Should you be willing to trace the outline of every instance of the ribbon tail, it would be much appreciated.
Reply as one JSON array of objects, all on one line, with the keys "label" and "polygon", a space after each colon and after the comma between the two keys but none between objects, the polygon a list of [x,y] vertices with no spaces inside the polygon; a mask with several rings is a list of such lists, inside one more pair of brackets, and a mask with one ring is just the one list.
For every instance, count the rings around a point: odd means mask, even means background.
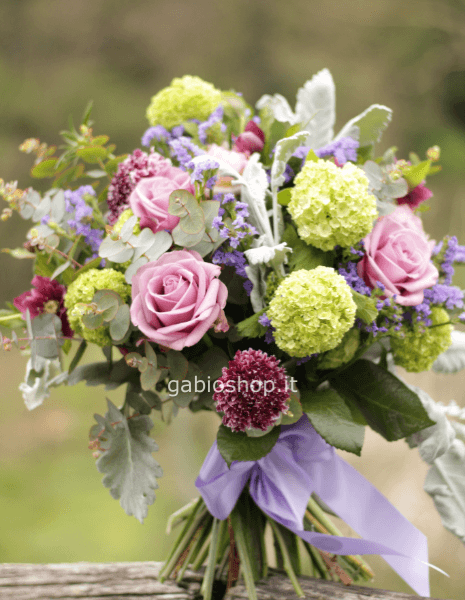
[{"label": "ribbon tail", "polygon": [[[314,483],[314,490],[333,511],[367,541],[373,542],[392,548],[398,548],[399,552],[379,553],[398,574],[420,595],[429,596],[429,571],[427,537],[411,523],[373,486],[355,469],[336,454],[331,466],[318,463],[312,465],[312,479]],[[356,554],[368,553],[362,550]]]}]

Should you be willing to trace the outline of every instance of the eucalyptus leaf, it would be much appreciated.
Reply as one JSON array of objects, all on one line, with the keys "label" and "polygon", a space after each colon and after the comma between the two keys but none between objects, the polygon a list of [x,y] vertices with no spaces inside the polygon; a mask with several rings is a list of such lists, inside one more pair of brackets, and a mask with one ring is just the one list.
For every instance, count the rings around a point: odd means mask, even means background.
[{"label": "eucalyptus leaf", "polygon": [[229,428],[220,424],[217,435],[217,446],[221,455],[230,468],[232,461],[256,461],[265,456],[271,451],[278,439],[281,430],[280,426],[275,427],[268,433],[264,436],[256,438],[247,436],[245,432],[234,432]]},{"label": "eucalyptus leaf", "polygon": [[145,256],[141,256],[136,260],[126,269],[125,274],[125,279],[128,284],[131,284],[132,280],[132,278],[140,267],[148,262],[148,260]]},{"label": "eucalyptus leaf", "polygon": [[43,217],[49,214],[51,207],[51,201],[48,196],[44,196],[44,197],[35,211],[33,217],[33,221],[40,222]]},{"label": "eucalyptus leaf", "polygon": [[83,324],[86,328],[91,330],[95,330],[102,326],[104,322],[104,317],[102,313],[96,313],[90,312],[83,315],[81,319]]},{"label": "eucalyptus leaf", "polygon": [[140,378],[140,382],[141,386],[144,391],[149,390],[155,386],[159,379],[161,375],[161,370],[156,368],[152,364],[148,363],[147,368],[141,373]]},{"label": "eucalyptus leaf", "polygon": [[133,234],[133,230],[139,218],[135,215],[133,215],[124,223],[119,234],[120,241],[127,242],[130,238]]},{"label": "eucalyptus leaf", "polygon": [[112,262],[119,263],[124,263],[128,261],[129,260],[131,260],[134,255],[134,249],[129,247],[127,247],[115,254],[111,255],[110,259]]},{"label": "eucalyptus leaf", "polygon": [[163,472],[157,461],[153,458],[152,453],[158,450],[158,446],[148,435],[154,424],[147,415],[135,416],[129,420],[108,400],[108,410],[103,421],[105,426],[104,435],[109,441],[109,446],[96,461],[97,470],[104,474],[102,482],[104,486],[110,488],[110,493],[114,499],[119,499],[122,507],[129,516],[133,515],[142,523],[148,512],[148,508],[155,500],[154,490],[158,488],[157,478],[162,476]]},{"label": "eucalyptus leaf", "polygon": [[189,191],[182,189],[174,191],[170,194],[168,212],[172,215],[182,218],[190,214],[196,213],[200,207],[195,197]]},{"label": "eucalyptus leaf", "polygon": [[118,307],[116,315],[110,323],[109,331],[112,338],[115,342],[117,342],[123,339],[128,331],[131,322],[130,319],[130,310],[128,304],[124,304]]},{"label": "eucalyptus leaf", "polygon": [[[59,356],[59,348],[63,345],[64,341],[62,337],[62,323],[60,318],[56,314],[45,313],[35,316],[31,323],[33,338],[31,342],[31,357],[38,356],[44,358],[53,359]],[[33,368],[35,363],[33,358]]]},{"label": "eucalyptus leaf", "polygon": [[189,362],[187,375],[181,380],[179,382],[176,395],[171,394],[173,402],[179,407],[183,408],[187,407],[194,398],[197,392],[197,384],[201,376],[201,372],[198,366],[194,362]]},{"label": "eucalyptus leaf", "polygon": [[189,362],[180,351],[171,350],[166,354],[169,371],[170,379],[175,380],[183,380],[187,375]]},{"label": "eucalyptus leaf", "polygon": [[75,368],[73,372],[69,374],[68,385],[72,386],[82,381],[85,381],[87,386],[107,385],[110,376],[111,368],[108,362],[104,361],[105,362],[91,363]]},{"label": "eucalyptus leaf", "polygon": [[204,229],[201,229],[198,233],[192,234],[187,233],[181,228],[180,223],[172,230],[172,237],[175,244],[182,247],[189,248],[194,246],[198,244],[202,241],[204,234]]},{"label": "eucalyptus leaf", "polygon": [[67,261],[58,267],[57,267],[53,273],[50,278],[52,280],[65,271],[71,266],[71,262],[72,261],[68,260]]},{"label": "eucalyptus leaf", "polygon": [[165,252],[169,250],[172,245],[173,241],[172,237],[168,232],[164,231],[160,231],[155,234],[154,239],[151,246],[146,249],[144,253],[149,260],[154,261],[158,260]]},{"label": "eucalyptus leaf", "polygon": [[126,248],[125,244],[120,240],[113,240],[110,236],[106,236],[101,243],[99,249],[99,256],[102,258],[110,258],[115,255],[116,255],[122,251]]},{"label": "eucalyptus leaf", "polygon": [[306,414],[315,430],[330,444],[335,447],[355,454],[360,457],[364,439],[365,427],[354,421],[350,410],[340,395],[332,388],[316,391],[304,391],[301,395],[302,409]]},{"label": "eucalyptus leaf", "polygon": [[435,424],[429,417],[418,396],[393,374],[368,360],[360,359],[339,375],[331,378],[331,385],[344,400],[354,403],[363,415],[370,427],[389,441],[394,441],[405,437]]}]

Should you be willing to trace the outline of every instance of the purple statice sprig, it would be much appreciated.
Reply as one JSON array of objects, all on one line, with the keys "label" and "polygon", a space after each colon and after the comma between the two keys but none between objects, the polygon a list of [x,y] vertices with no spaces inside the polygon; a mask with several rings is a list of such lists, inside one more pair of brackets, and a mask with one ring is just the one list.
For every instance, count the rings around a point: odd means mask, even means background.
[{"label": "purple statice sprig", "polygon": [[246,221],[249,213],[247,204],[236,200],[234,194],[225,194],[221,204],[219,216],[213,219],[212,226],[218,230],[221,237],[226,240],[231,248],[237,249],[241,242],[246,245],[250,245],[247,239],[254,235],[258,235],[257,229]]},{"label": "purple statice sprig", "polygon": [[244,278],[243,286],[249,297],[253,286],[253,284],[248,278],[245,268],[248,265],[244,253],[237,250],[226,251],[220,247],[214,253],[212,257],[212,263],[226,266],[230,266],[234,268],[237,275]]},{"label": "purple statice sprig", "polygon": [[434,247],[432,255],[434,263],[439,270],[441,282],[447,285],[451,285],[454,272],[454,263],[465,263],[465,246],[460,246],[456,236],[446,236]]},{"label": "purple statice sprig", "polygon": [[218,139],[218,135],[215,135],[216,132],[210,130],[218,123],[220,124],[219,129],[223,135],[226,131],[226,125],[222,122],[224,113],[223,107],[220,104],[212,113],[207,120],[198,124],[198,137],[200,142],[206,145],[208,141],[212,143],[214,142],[223,141]]},{"label": "purple statice sprig", "polygon": [[169,142],[182,136],[184,132],[184,127],[181,125],[174,127],[170,132],[160,125],[156,125],[148,128],[141,137],[141,144],[146,147],[153,146],[154,150],[163,156],[167,156],[170,152]]},{"label": "purple statice sprig", "polygon": [[84,240],[90,247],[93,253],[92,258],[98,257],[98,250],[105,234],[105,230],[93,228],[92,225],[95,221],[95,212],[88,202],[93,200],[96,195],[94,189],[89,185],[84,185],[73,191],[69,190],[64,190],[66,212],[70,213],[69,217],[66,222],[72,233],[78,236],[82,235]]},{"label": "purple statice sprig", "polygon": [[267,328],[264,339],[265,343],[269,344],[274,343],[275,339],[274,336],[274,332],[276,329],[272,326],[271,321],[266,314],[267,313],[263,313],[258,319],[258,322],[263,326]]},{"label": "purple statice sprig", "polygon": [[177,162],[180,168],[185,171],[187,170],[187,164],[191,162],[193,157],[206,154],[206,152],[195,144],[190,137],[184,136],[179,137],[168,141],[169,146],[172,159]]},{"label": "purple statice sprig", "polygon": [[211,190],[215,184],[218,177],[217,172],[220,164],[212,158],[206,155],[204,159],[195,163],[191,161],[185,164],[186,169],[191,171],[191,183],[195,186],[197,199],[205,195],[205,190]]}]

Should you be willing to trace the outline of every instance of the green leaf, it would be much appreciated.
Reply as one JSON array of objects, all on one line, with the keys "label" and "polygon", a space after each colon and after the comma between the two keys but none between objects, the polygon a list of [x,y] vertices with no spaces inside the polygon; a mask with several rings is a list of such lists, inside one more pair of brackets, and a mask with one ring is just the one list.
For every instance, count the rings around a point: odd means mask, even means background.
[{"label": "green leaf", "polygon": [[82,315],[82,323],[86,328],[91,330],[95,330],[102,326],[104,322],[104,317],[102,313],[90,312]]},{"label": "green leaf", "polygon": [[74,281],[83,273],[93,268],[97,268],[100,264],[102,259],[100,258],[102,257],[97,257],[87,263],[82,267],[78,270],[73,273],[70,283]]},{"label": "green leaf", "polygon": [[176,394],[170,394],[171,398],[178,407],[184,408],[188,406],[195,396],[197,392],[197,384],[201,378],[201,374],[200,370],[196,364],[192,362],[189,362],[188,370],[187,374],[184,378],[177,386]]},{"label": "green leaf", "polygon": [[296,422],[302,417],[303,411],[299,398],[297,394],[291,392],[290,395],[289,412],[292,413],[292,416],[290,415],[283,414],[281,421],[281,425],[287,425],[292,424]]},{"label": "green leaf", "polygon": [[68,385],[74,385],[84,380],[87,386],[107,385],[109,378],[111,369],[108,361],[103,361],[105,362],[92,363],[81,366],[74,369],[68,380]]},{"label": "green leaf", "polygon": [[333,252],[325,252],[308,244],[301,239],[292,225],[288,224],[283,234],[282,241],[287,243],[293,250],[292,254],[288,255],[289,266],[291,271],[303,269],[311,270],[321,265],[331,267],[333,266]]},{"label": "green leaf", "polygon": [[140,380],[141,387],[145,391],[149,390],[155,386],[159,379],[161,375],[161,370],[157,368],[150,364],[148,364],[146,369],[141,373]]},{"label": "green leaf", "polygon": [[360,456],[363,443],[365,430],[363,426],[354,422],[351,412],[341,396],[334,389],[327,389],[319,391],[312,391],[308,390],[303,392],[301,398],[302,407],[316,431],[330,444],[335,447],[355,454]]},{"label": "green leaf", "polygon": [[174,243],[179,246],[186,248],[191,248],[195,246],[201,242],[203,238],[205,233],[202,228],[198,233],[194,234],[187,233],[183,231],[179,223],[171,232]]},{"label": "green leaf", "polygon": [[283,206],[287,206],[289,203],[291,199],[291,194],[292,188],[286,188],[282,190],[277,194],[278,203]]},{"label": "green leaf", "polygon": [[145,415],[134,417],[129,420],[107,399],[108,411],[104,417],[96,416],[97,422],[105,427],[102,435],[108,439],[108,446],[97,460],[96,464],[98,471],[104,474],[102,482],[104,486],[110,488],[110,492],[113,498],[120,500],[120,504],[128,515],[133,515],[142,523],[148,512],[148,508],[155,500],[154,490],[158,488],[157,478],[162,476],[163,472],[157,461],[153,458],[152,453],[158,450],[157,444],[149,437],[148,432],[153,428],[153,423],[149,417]]},{"label": "green leaf", "polygon": [[402,169],[402,177],[407,180],[410,189],[414,188],[424,181],[429,173],[431,165],[431,160],[425,160],[415,165],[409,166]]},{"label": "green leaf", "polygon": [[190,212],[194,212],[201,207],[194,196],[186,190],[181,189],[173,191],[170,195],[168,212],[172,215],[182,217],[187,216]]},{"label": "green leaf", "polygon": [[119,307],[123,305],[123,301],[120,295],[112,290],[106,289],[96,291],[93,297],[92,302],[97,304],[97,310],[102,313],[103,319],[105,323],[112,321],[116,315]]},{"label": "green leaf", "polygon": [[92,145],[99,146],[106,144],[109,140],[109,136],[107,135],[99,135],[101,136],[97,136],[92,139]]},{"label": "green leaf", "polygon": [[[59,356],[59,348],[64,344],[64,339],[57,336],[62,336],[62,323],[60,318],[56,314],[44,313],[37,316],[33,319],[31,325],[34,339],[31,342],[31,357],[39,356],[50,360]],[[45,339],[36,339],[38,338],[47,338]]]},{"label": "green leaf", "polygon": [[128,304],[124,304],[118,307],[116,315],[110,323],[109,331],[112,338],[115,342],[122,340],[125,336],[130,326],[130,310]]},{"label": "green leaf", "polygon": [[343,399],[354,402],[372,429],[389,441],[394,441],[403,438],[435,424],[429,417],[418,396],[393,374],[370,361],[364,359],[360,359],[339,375],[331,379],[331,385]]},{"label": "green leaf", "polygon": [[22,247],[18,247],[20,248],[11,249],[5,248],[1,249],[1,252],[6,253],[17,259],[34,259],[36,256],[36,254],[29,251]]},{"label": "green leaf", "polygon": [[75,154],[86,162],[90,164],[95,164],[107,157],[108,151],[107,149],[101,146],[89,146],[77,149]]},{"label": "green leaf", "polygon": [[376,300],[372,298],[359,293],[354,290],[351,290],[354,301],[357,307],[356,316],[361,319],[367,324],[371,324],[378,316],[378,311],[376,307]]},{"label": "green leaf", "polygon": [[258,437],[248,437],[245,432],[234,432],[229,428],[223,425],[220,425],[217,436],[217,443],[219,452],[230,468],[232,461],[255,461],[265,456],[271,451],[278,439],[281,430],[280,426],[274,427],[269,433],[264,436]]},{"label": "green leaf", "polygon": [[236,324],[236,328],[240,335],[245,337],[252,338],[260,337],[266,334],[267,328],[259,323],[258,319],[266,312],[266,308]]},{"label": "green leaf", "polygon": [[104,165],[106,173],[111,176],[116,173],[118,166],[118,164],[127,158],[127,154],[124,154],[108,160]]},{"label": "green leaf", "polygon": [[35,178],[44,178],[53,177],[55,174],[55,166],[58,160],[57,158],[53,158],[45,160],[40,162],[31,169],[31,176]]},{"label": "green leaf", "polygon": [[145,400],[142,396],[140,392],[142,391],[140,387],[136,385],[129,383],[127,387],[125,398],[125,402],[138,413],[148,415],[151,411],[151,407]]},{"label": "green leaf", "polygon": [[188,368],[188,361],[181,352],[171,350],[166,354],[168,365],[169,371],[169,375],[171,380],[183,380],[187,376]]},{"label": "green leaf", "polygon": [[81,359],[84,354],[87,347],[87,342],[86,340],[82,340],[70,364],[68,371],[70,375],[75,369],[79,363]]},{"label": "green leaf", "polygon": [[317,162],[319,159],[319,157],[318,157],[313,149],[310,149],[306,157],[305,162]]}]

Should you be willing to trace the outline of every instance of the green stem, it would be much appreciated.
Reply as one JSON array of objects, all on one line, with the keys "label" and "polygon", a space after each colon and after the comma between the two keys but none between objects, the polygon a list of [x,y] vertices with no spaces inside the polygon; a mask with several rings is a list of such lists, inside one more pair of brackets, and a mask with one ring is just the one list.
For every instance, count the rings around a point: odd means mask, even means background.
[{"label": "green stem", "polygon": [[300,597],[304,599],[305,595],[300,585],[295,572],[293,568],[291,558],[285,543],[278,526],[272,519],[269,519],[269,522],[280,547],[281,552],[283,557],[284,565],[284,569],[292,583],[296,594]]},{"label": "green stem", "polygon": [[200,498],[195,498],[189,503],[177,511],[171,514],[168,519],[166,529],[166,535],[170,534],[172,529],[185,520],[191,513],[194,509]]},{"label": "green stem", "polygon": [[247,545],[244,534],[242,520],[240,515],[235,508],[230,515],[231,524],[234,532],[234,537],[239,556],[241,563],[241,568],[244,578],[249,600],[258,600],[253,576],[253,572],[250,560],[254,558],[249,556],[247,549]]},{"label": "green stem", "polygon": [[22,317],[21,313],[15,313],[11,315],[1,316],[0,317],[0,323],[3,322],[5,322],[16,319],[22,319]]},{"label": "green stem", "polygon": [[187,546],[194,534],[200,521],[207,511],[202,499],[200,497],[199,499],[172,549],[172,550],[164,566],[160,572],[158,578],[161,583],[168,577],[175,566],[180,556]]},{"label": "green stem", "polygon": [[204,600],[212,600],[212,593],[216,562],[220,535],[220,531],[222,524],[219,519],[215,518],[213,520],[211,539],[210,543],[206,569],[200,591],[204,598]]}]

